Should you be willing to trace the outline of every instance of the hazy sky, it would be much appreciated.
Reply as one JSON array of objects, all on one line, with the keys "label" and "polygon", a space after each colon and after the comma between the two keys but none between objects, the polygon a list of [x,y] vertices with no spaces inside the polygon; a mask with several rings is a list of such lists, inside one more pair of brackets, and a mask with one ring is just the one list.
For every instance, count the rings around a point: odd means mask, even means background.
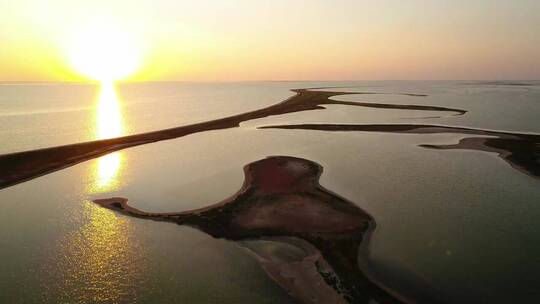
[{"label": "hazy sky", "polygon": [[403,79],[540,79],[540,0],[377,0],[199,0],[195,1],[101,0],[86,1],[68,0],[0,0],[0,81],[38,80],[77,80],[82,78],[67,60],[66,42],[82,28],[97,25],[118,27],[138,39],[143,56],[138,72],[131,77],[136,80],[294,80]]}]

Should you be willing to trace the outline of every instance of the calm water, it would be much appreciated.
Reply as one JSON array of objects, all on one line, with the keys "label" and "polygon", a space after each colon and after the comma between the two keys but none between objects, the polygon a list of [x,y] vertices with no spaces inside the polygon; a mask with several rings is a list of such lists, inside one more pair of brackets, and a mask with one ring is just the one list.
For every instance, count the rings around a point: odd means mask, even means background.
[{"label": "calm water", "polygon": [[208,132],[123,150],[0,191],[0,303],[294,303],[293,299],[267,276],[254,259],[233,242],[216,239],[190,228],[123,217],[92,203],[90,199],[117,196],[128,197],[134,206],[151,211],[177,211],[206,206],[228,197],[241,187],[244,164],[272,155],[286,155],[310,159],[324,166],[322,185],[355,203],[374,217],[378,226],[370,244],[371,262],[378,277],[397,286],[425,284],[454,303],[530,303],[540,301],[540,186],[540,180],[513,168],[494,153],[466,150],[437,150],[422,148],[419,144],[454,144],[469,134],[399,134],[368,132],[331,132],[300,130],[256,129],[267,125],[317,123],[354,124],[432,124],[540,134],[540,82],[529,82],[529,86],[454,82],[254,82],[250,83],[147,83],[112,86],[45,84],[0,85],[0,154],[137,133],[204,121],[256,109],[282,101],[293,94],[289,89],[328,86],[355,86],[341,91],[428,94],[424,97],[397,95],[347,95],[333,98],[338,100],[451,107],[469,110],[462,116],[430,111],[414,111],[329,105],[326,110],[301,112],[249,121],[239,128]]}]

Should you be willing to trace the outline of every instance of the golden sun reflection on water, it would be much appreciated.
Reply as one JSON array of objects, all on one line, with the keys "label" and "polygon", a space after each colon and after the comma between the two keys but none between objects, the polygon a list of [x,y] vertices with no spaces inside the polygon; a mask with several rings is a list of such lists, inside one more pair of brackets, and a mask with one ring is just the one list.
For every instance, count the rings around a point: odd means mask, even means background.
[{"label": "golden sun reflection on water", "polygon": [[122,117],[120,109],[120,102],[115,88],[113,82],[103,82],[101,85],[100,92],[96,114],[96,118],[97,124],[96,129],[97,133],[96,136],[97,139],[103,139],[116,137],[122,135]]},{"label": "golden sun reflection on water", "polygon": [[93,193],[99,193],[108,191],[112,191],[118,188],[120,182],[118,177],[120,170],[124,160],[121,152],[115,152],[110,154],[103,156],[97,160],[97,162],[94,166],[93,171],[94,169],[94,182],[89,185],[88,192]]},{"label": "golden sun reflection on water", "polygon": [[[129,219],[117,216],[112,211],[100,207],[89,201],[84,201],[82,207],[75,207],[67,217],[74,224],[73,229],[57,242],[51,270],[53,286],[49,289],[47,302],[66,303],[107,303],[130,302],[137,298],[137,292],[145,278],[144,250],[135,236],[134,227]],[[102,139],[120,136],[124,133],[122,120],[121,103],[112,83],[102,83],[95,113],[95,139]],[[122,169],[125,162],[123,152],[114,152],[91,162],[86,190],[86,194],[97,194],[117,190],[120,184]]]},{"label": "golden sun reflection on water", "polygon": [[73,211],[80,213],[74,216],[81,226],[67,234],[64,238],[59,241],[57,249],[60,253],[56,258],[52,281],[55,285],[47,297],[47,301],[61,303],[114,303],[130,301],[137,299],[137,290],[144,285],[145,262],[142,245],[138,242],[129,219],[117,216],[109,210],[96,206],[93,202],[85,201],[83,208],[77,208]]},{"label": "golden sun reflection on water", "polygon": [[[95,129],[95,139],[104,139],[117,137],[123,135],[123,122],[120,101],[113,82],[103,82],[100,88],[100,92],[95,115],[96,126]],[[115,152],[101,157],[94,163],[92,175],[94,181],[89,186],[88,192],[93,193],[99,193],[108,191],[112,191],[118,188],[120,180],[119,177],[124,161],[123,152]]]}]

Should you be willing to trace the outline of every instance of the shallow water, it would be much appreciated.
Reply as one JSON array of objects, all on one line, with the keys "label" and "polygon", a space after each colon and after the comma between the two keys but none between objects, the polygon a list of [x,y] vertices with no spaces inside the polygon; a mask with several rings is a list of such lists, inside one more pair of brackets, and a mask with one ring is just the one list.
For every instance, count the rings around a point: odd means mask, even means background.
[{"label": "shallow water", "polygon": [[0,191],[0,259],[0,302],[25,303],[61,302],[66,303],[108,302],[169,303],[186,302],[201,303],[292,303],[293,299],[267,276],[254,259],[233,242],[213,238],[194,229],[124,217],[92,204],[91,199],[118,196],[126,197],[138,208],[155,212],[178,211],[207,206],[230,196],[240,188],[243,178],[242,167],[246,164],[273,155],[302,157],[317,162],[325,168],[320,180],[323,186],[358,205],[375,219],[378,227],[370,241],[371,262],[375,275],[390,285],[405,289],[423,286],[453,303],[473,302],[488,303],[533,302],[539,299],[540,243],[540,196],[539,179],[513,168],[494,153],[466,150],[437,150],[422,148],[421,144],[454,144],[469,134],[401,134],[370,132],[329,132],[309,130],[257,129],[263,126],[287,124],[430,124],[540,134],[540,82],[527,86],[453,82],[352,82],[342,83],[262,82],[221,84],[183,83],[124,84],[116,87],[116,95],[91,85],[36,84],[0,85],[0,154],[150,131],[214,119],[274,104],[294,95],[289,90],[294,88],[356,86],[342,91],[427,94],[426,97],[395,95],[348,95],[331,97],[335,100],[450,107],[468,110],[465,115],[455,116],[449,113],[327,105],[325,110],[305,111],[247,121],[239,128],[211,131],[119,151]]}]

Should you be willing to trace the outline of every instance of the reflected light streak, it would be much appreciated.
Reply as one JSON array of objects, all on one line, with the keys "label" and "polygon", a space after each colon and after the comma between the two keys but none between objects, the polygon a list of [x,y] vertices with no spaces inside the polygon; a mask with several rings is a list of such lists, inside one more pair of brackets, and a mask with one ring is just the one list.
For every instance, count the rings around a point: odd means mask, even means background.
[{"label": "reflected light streak", "polygon": [[[49,302],[62,303],[125,303],[136,300],[139,284],[144,281],[144,250],[136,240],[131,221],[115,216],[111,211],[98,207],[86,200],[82,209],[76,208],[73,217],[79,226],[58,242],[57,249],[60,254],[53,264],[53,284],[48,293]],[[122,119],[121,104],[114,86],[113,82],[102,82],[95,110],[94,138],[103,139],[122,136],[124,132]],[[114,191],[119,187],[124,157],[120,151],[99,157],[90,167],[89,183],[86,189],[87,193],[92,194]]]},{"label": "reflected light streak", "polygon": [[[102,82],[96,112],[96,124],[95,135],[96,139],[104,139],[117,137],[123,135],[123,127],[120,103],[116,90],[112,82]],[[91,193],[96,193],[115,190],[119,185],[119,181],[118,177],[124,161],[122,152],[115,152],[101,157],[97,160],[97,164],[94,168],[95,181],[89,189]]]},{"label": "reflected light streak", "polygon": [[129,303],[136,302],[138,290],[145,285],[145,260],[144,249],[135,236],[134,228],[128,219],[116,216],[111,211],[97,206],[89,201],[85,201],[82,209],[76,207],[77,214],[72,216],[82,224],[78,229],[69,232],[55,244],[55,251],[51,252],[51,261],[46,264],[48,283],[44,296],[47,303],[74,303],[78,304],[91,303]]},{"label": "reflected light streak", "polygon": [[122,120],[119,101],[113,82],[102,82],[97,109],[97,139],[104,139],[116,137],[122,135]]}]

